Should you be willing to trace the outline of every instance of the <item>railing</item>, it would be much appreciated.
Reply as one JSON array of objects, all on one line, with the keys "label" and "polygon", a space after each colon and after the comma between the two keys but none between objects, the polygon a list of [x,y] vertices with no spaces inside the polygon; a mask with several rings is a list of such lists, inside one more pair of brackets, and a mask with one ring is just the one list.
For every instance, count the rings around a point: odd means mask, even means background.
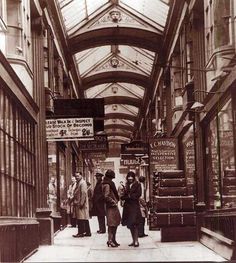
[{"label": "railing", "polygon": [[236,209],[227,209],[225,210],[219,210],[209,211],[204,217],[203,226],[206,228],[234,241],[236,241]]}]

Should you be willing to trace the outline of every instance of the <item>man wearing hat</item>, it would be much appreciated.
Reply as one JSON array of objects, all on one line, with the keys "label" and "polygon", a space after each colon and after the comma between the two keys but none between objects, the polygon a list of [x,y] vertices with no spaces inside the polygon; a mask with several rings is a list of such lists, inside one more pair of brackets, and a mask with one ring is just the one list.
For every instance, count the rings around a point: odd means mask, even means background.
[{"label": "man wearing hat", "polygon": [[105,203],[104,196],[102,190],[102,179],[104,175],[101,173],[97,173],[95,174],[97,182],[96,183],[93,194],[93,203],[92,214],[93,216],[97,216],[99,228],[100,229],[96,232],[100,234],[101,234],[106,232],[105,217]]}]

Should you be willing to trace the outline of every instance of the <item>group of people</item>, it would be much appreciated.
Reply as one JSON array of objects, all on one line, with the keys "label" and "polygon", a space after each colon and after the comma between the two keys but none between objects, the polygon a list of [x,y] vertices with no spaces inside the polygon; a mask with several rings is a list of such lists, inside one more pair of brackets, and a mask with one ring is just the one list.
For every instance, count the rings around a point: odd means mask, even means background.
[{"label": "group of people", "polygon": [[[68,190],[68,201],[70,205],[71,223],[72,226],[78,226],[78,233],[72,237],[76,237],[91,236],[91,233],[89,223],[89,219],[93,216],[97,217],[99,229],[97,231],[98,234],[106,233],[106,224],[107,226],[108,237],[107,246],[110,247],[117,247],[121,244],[117,243],[116,237],[117,227],[121,224],[129,229],[132,237],[132,241],[128,246],[138,247],[139,245],[138,238],[147,236],[144,231],[145,219],[147,216],[147,207],[144,196],[144,183],[145,177],[140,176],[137,180],[135,173],[131,171],[127,173],[125,184],[120,186],[118,191],[113,180],[115,177],[115,172],[109,168],[104,175],[101,173],[96,173],[96,184],[93,190],[91,189],[91,185],[84,180],[81,173],[77,172]],[[119,200],[123,206],[122,216],[118,205]]]}]

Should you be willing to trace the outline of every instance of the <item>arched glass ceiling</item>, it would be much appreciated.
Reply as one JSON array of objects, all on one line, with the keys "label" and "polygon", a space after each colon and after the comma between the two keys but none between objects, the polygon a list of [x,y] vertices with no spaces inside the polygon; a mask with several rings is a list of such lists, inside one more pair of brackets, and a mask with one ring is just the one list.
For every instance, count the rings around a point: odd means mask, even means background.
[{"label": "arched glass ceiling", "polygon": [[169,5],[169,0],[115,0],[117,1],[111,0],[57,0],[60,9],[63,17],[65,28],[67,32],[72,29],[76,27],[82,23],[89,20],[93,16],[99,13],[99,11],[102,7],[112,5],[115,1],[117,5],[122,4],[136,11],[141,14],[148,19],[154,20],[153,21],[164,28],[169,8],[168,3]]},{"label": "arched glass ceiling", "polygon": [[129,0],[120,0],[120,3],[122,3],[126,5],[135,10],[141,14],[152,20],[163,27],[165,26],[169,8],[168,4],[170,0],[143,0],[139,1]]},{"label": "arched glass ceiling", "polygon": [[85,20],[87,20],[91,14],[92,14],[102,7],[104,4],[109,3],[109,0],[58,0],[59,6],[61,10],[63,17],[64,23],[66,30],[69,30],[76,26]]},{"label": "arched glass ceiling", "polygon": [[117,104],[114,104],[110,105],[106,105],[105,108],[105,114],[112,113],[117,113],[115,112],[123,113],[135,116],[138,114],[139,109],[136,107],[129,105]]},{"label": "arched glass ceiling", "polygon": [[108,120],[104,120],[104,125],[115,125],[113,124],[118,125],[123,125],[132,126],[132,127],[134,126],[134,122],[129,120],[119,119],[106,119]]},{"label": "arched glass ceiling", "polygon": [[[150,74],[151,72],[155,56],[155,53],[147,50],[131,46],[123,45],[109,46],[111,45],[106,45],[94,48],[93,48],[80,52],[75,55],[75,60],[77,63],[80,73],[82,77],[87,74],[92,70],[96,70],[96,74],[104,69],[108,69],[112,70],[116,69],[121,70],[135,70],[141,73],[146,74]],[[119,59],[119,65],[115,68],[110,64],[113,56]]]},{"label": "arched glass ceiling", "polygon": [[112,96],[124,96],[133,98],[137,98],[141,99],[144,95],[144,88],[136,85],[134,84],[127,83],[123,83],[119,82],[120,83],[115,83],[103,84],[92,87],[85,91],[85,97],[88,98],[96,98]]}]

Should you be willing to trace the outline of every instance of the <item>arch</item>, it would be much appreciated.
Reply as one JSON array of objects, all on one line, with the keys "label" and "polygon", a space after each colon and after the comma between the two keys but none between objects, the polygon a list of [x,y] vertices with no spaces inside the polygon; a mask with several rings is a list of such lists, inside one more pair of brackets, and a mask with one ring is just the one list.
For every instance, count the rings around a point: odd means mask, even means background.
[{"label": "arch", "polygon": [[107,27],[84,31],[83,33],[80,33],[72,37],[68,40],[70,51],[74,54],[89,48],[106,45],[129,45],[134,46],[146,49],[155,52],[159,52],[162,42],[162,34],[158,34],[156,32],[149,30],[145,30],[144,28],[132,27],[112,26],[114,27]]},{"label": "arch", "polygon": [[110,131],[112,132],[106,132],[108,136],[118,136],[125,137],[130,139],[130,135],[132,135],[130,133],[116,132],[118,131],[114,132]]},{"label": "arch", "polygon": [[134,127],[132,126],[125,125],[121,124],[108,124],[103,126],[105,127],[103,128],[108,129],[114,129],[127,130],[132,132],[134,131]]},{"label": "arch", "polygon": [[106,105],[115,104],[126,104],[131,105],[136,107],[140,107],[140,105],[142,101],[141,99],[129,97],[123,96],[111,96],[107,97],[104,97],[104,102]]},{"label": "arch", "polygon": [[108,142],[113,143],[113,142],[116,143],[126,143],[130,141],[130,138],[129,140],[126,138],[122,139],[118,138],[120,139],[111,138],[109,139],[108,137]]},{"label": "arch", "polygon": [[82,79],[82,83],[85,90],[94,86],[105,83],[116,82],[125,82],[134,84],[147,88],[151,86],[151,82],[149,77],[136,73],[132,72],[116,71],[112,71],[108,72],[100,73],[89,76]]},{"label": "arch", "polygon": [[105,115],[104,119],[126,119],[131,121],[134,122],[137,120],[137,116],[127,114],[123,113],[109,113]]}]

